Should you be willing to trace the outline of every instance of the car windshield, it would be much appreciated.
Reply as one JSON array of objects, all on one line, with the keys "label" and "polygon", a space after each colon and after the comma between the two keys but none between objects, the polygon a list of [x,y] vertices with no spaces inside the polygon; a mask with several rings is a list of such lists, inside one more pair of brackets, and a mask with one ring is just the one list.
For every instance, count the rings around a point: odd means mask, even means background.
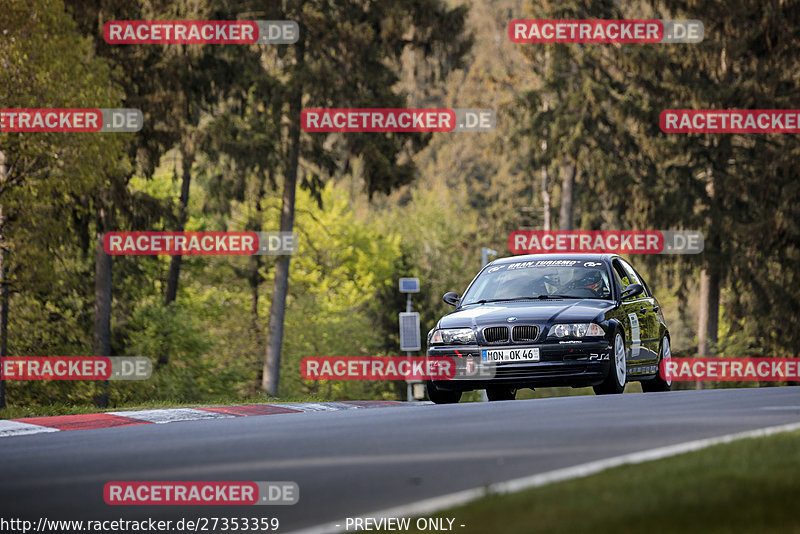
[{"label": "car windshield", "polygon": [[601,261],[567,260],[536,260],[496,265],[484,270],[462,299],[461,306],[483,302],[551,298],[607,299],[611,298],[610,281],[606,267]]}]

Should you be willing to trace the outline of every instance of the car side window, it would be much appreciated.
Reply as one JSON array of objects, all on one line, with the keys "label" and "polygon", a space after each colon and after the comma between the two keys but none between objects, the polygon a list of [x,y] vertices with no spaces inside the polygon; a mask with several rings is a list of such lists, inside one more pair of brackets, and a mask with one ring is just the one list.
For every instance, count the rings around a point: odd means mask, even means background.
[{"label": "car side window", "polygon": [[646,297],[650,296],[646,285],[633,268],[632,266],[623,260],[618,260],[618,262],[625,274],[630,284],[635,283],[641,284],[644,288],[644,292],[640,296]]},{"label": "car side window", "polygon": [[629,284],[631,283],[622,267],[618,261],[614,261],[613,264],[614,269],[613,269],[615,277],[620,287],[620,291],[624,291]]},{"label": "car side window", "polygon": [[634,271],[641,284],[642,284],[644,288],[644,293],[642,294],[648,297],[653,297],[653,294],[648,285],[644,279],[638,272]]}]

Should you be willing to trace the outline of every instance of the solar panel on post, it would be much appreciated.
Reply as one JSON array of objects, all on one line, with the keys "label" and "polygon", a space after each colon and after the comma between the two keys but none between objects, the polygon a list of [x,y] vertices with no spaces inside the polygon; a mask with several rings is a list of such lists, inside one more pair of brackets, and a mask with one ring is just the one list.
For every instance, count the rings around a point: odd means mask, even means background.
[{"label": "solar panel on post", "polygon": [[402,293],[418,293],[420,289],[419,278],[399,278],[399,291]]},{"label": "solar panel on post", "polygon": [[420,318],[418,312],[401,312],[399,315],[399,326],[401,351],[417,351],[421,349]]}]

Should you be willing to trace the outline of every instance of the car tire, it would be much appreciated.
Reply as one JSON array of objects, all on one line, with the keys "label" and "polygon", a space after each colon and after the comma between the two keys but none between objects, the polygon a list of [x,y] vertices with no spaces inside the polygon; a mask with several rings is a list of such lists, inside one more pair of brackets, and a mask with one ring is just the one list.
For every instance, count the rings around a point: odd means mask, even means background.
[{"label": "car tire", "polygon": [[642,390],[645,392],[657,392],[670,391],[672,382],[672,379],[665,379],[662,377],[661,370],[662,361],[671,361],[671,350],[668,336],[664,336],[659,347],[658,371],[656,376],[652,379],[641,381]]},{"label": "car tire", "polygon": [[624,341],[621,333],[617,331],[614,336],[614,340],[612,350],[608,375],[602,383],[593,387],[595,394],[599,395],[606,394],[621,394],[624,390],[625,385],[627,378],[627,366]]},{"label": "car tire", "polygon": [[497,386],[493,387],[488,387],[486,390],[486,394],[489,401],[498,401],[515,400],[517,391],[517,389],[503,386]]},{"label": "car tire", "polygon": [[426,381],[426,387],[429,399],[436,404],[448,404],[457,403],[461,400],[462,392],[460,391],[452,391],[439,389],[432,381]]}]

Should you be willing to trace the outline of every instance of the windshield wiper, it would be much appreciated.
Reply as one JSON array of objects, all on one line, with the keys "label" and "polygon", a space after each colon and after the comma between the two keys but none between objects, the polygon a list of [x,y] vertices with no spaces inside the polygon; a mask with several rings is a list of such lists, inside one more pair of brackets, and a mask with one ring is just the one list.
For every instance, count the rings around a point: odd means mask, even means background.
[{"label": "windshield wiper", "polygon": [[499,298],[501,299],[483,299],[476,301],[462,304],[462,306],[500,302],[507,302],[525,300],[534,300],[557,299],[559,300],[564,299],[583,299],[587,297],[581,297],[566,295],[555,295],[544,294],[540,295],[527,297]]},{"label": "windshield wiper", "polygon": [[521,300],[533,300],[539,297],[515,297],[513,298],[487,299],[483,299],[465,304],[465,305],[478,304],[490,303],[499,302],[505,302]]}]

